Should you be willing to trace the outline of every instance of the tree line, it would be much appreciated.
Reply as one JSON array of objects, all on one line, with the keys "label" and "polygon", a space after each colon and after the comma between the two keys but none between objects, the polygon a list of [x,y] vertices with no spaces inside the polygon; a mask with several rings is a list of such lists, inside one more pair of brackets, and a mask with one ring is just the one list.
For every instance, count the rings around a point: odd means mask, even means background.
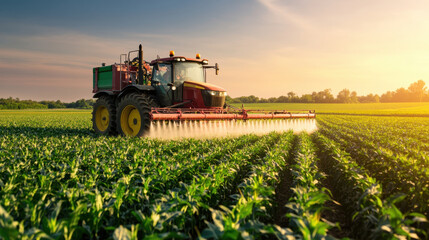
[{"label": "tree line", "polygon": [[228,103],[377,103],[381,102],[385,103],[390,102],[429,102],[429,92],[425,83],[423,80],[419,80],[411,84],[407,89],[403,88],[400,88],[395,91],[388,91],[380,96],[377,94],[369,94],[365,96],[358,96],[356,91],[351,91],[348,89],[343,89],[335,96],[332,94],[331,89],[327,89],[317,92],[313,92],[310,94],[304,94],[300,96],[291,91],[284,95],[278,97],[264,98],[260,98],[253,95],[234,98],[227,96],[226,101]]},{"label": "tree line", "polygon": [[10,97],[8,98],[0,98],[0,109],[45,109],[68,108],[91,109],[95,102],[93,99],[89,100],[81,99],[74,102],[68,103],[61,102],[60,100],[54,101],[41,101],[25,100],[21,100],[18,98],[14,98]]},{"label": "tree line", "polygon": [[[227,96],[225,101],[228,103],[352,103],[405,102],[429,102],[429,92],[424,80],[419,80],[413,83],[407,88],[400,88],[395,91],[388,91],[380,96],[376,94],[369,94],[365,96],[358,96],[356,92],[344,89],[335,96],[332,94],[331,89],[327,89],[309,94],[304,94],[299,96],[292,91],[283,96],[267,98],[260,98],[253,95],[234,98]],[[88,100],[82,99],[69,103],[64,103],[59,100],[55,101],[44,101],[22,100],[10,97],[8,98],[0,98],[0,109],[45,109],[68,108],[91,109],[95,102],[92,98]]]}]

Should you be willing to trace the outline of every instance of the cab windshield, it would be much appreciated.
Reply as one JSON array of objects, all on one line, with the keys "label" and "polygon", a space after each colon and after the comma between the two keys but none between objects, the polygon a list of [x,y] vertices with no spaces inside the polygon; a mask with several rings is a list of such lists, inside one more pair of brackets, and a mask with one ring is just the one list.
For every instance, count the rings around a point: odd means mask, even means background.
[{"label": "cab windshield", "polygon": [[171,83],[171,64],[166,64],[160,63],[162,64],[158,64],[158,67],[154,67],[153,70],[153,82],[158,82],[163,85],[168,85],[166,84]]},{"label": "cab windshield", "polygon": [[204,73],[203,67],[201,63],[191,62],[177,62],[175,63],[174,64],[174,81],[177,82],[190,81],[201,82],[205,82]]}]

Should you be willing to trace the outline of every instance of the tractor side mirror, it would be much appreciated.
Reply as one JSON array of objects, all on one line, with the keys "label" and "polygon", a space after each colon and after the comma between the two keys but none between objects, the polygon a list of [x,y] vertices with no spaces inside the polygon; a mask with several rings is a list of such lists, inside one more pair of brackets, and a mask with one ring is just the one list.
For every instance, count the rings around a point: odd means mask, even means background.
[{"label": "tractor side mirror", "polygon": [[218,63],[215,63],[215,72],[217,76],[219,73],[219,67]]}]

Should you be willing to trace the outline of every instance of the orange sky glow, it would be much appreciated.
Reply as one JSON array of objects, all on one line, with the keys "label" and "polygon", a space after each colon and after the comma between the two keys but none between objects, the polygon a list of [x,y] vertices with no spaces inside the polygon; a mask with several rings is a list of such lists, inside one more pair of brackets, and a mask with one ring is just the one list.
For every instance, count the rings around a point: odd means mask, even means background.
[{"label": "orange sky glow", "polygon": [[[220,63],[220,75],[208,74],[209,83],[224,87],[232,97],[251,95],[262,97],[276,97],[292,91],[299,95],[329,88],[335,95],[344,88],[357,91],[358,95],[373,93],[379,94],[402,87],[408,87],[411,83],[421,79],[429,85],[429,1],[332,1],[290,1],[260,0],[249,3],[240,1],[227,12],[210,13],[210,8],[192,9],[214,17],[198,23],[182,24],[190,20],[171,9],[169,18],[183,20],[168,27],[157,26],[157,21],[149,22],[151,28],[143,26],[148,21],[142,21],[134,31],[125,29],[82,30],[79,26],[69,27],[28,20],[3,22],[0,27],[0,98],[15,97],[22,99],[74,101],[81,98],[92,98],[92,69],[104,62],[108,64],[119,62],[119,54],[136,49],[139,43],[143,44],[145,60],[153,60],[156,56],[167,57],[169,50],[175,50],[176,54],[192,57],[198,52],[211,63]],[[228,2],[220,2],[226,9]]]}]

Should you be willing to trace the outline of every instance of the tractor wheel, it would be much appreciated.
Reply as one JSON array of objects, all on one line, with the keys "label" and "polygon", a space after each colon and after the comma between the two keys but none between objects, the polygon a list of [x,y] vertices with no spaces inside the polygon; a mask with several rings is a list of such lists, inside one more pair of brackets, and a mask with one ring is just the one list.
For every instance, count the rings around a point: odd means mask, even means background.
[{"label": "tractor wheel", "polygon": [[116,134],[116,110],[114,102],[112,98],[105,96],[101,96],[103,97],[98,98],[96,102],[93,107],[92,118],[93,128],[97,134],[106,135],[112,135]]},{"label": "tractor wheel", "polygon": [[122,99],[118,105],[117,112],[117,125],[118,131],[121,135],[126,136],[135,137],[140,137],[147,133],[150,128],[150,116],[151,108],[149,99],[147,96],[135,93],[131,93],[122,98]]},{"label": "tractor wheel", "polygon": [[149,103],[150,107],[156,108],[160,107],[160,106],[155,96],[153,95],[149,95],[148,98]]}]

